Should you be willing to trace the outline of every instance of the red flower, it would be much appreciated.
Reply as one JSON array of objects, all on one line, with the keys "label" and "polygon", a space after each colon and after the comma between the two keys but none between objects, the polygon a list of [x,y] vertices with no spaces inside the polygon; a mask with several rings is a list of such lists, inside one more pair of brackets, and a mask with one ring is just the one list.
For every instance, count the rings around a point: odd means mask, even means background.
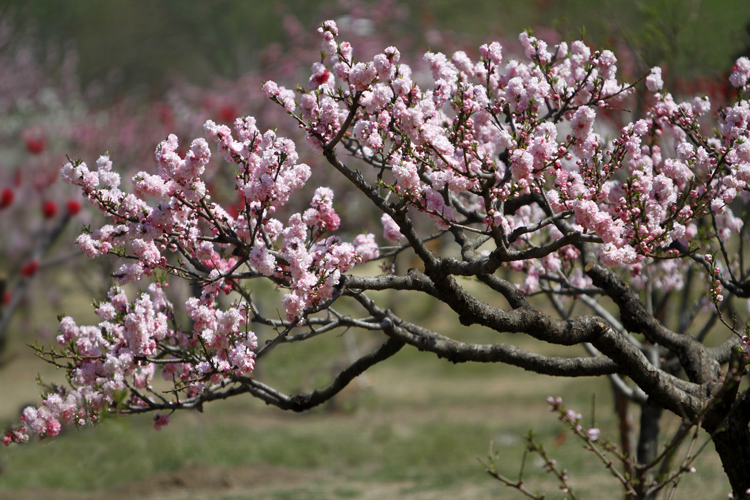
[{"label": "red flower", "polygon": [[4,188],[0,194],[0,209],[3,209],[9,206],[13,203],[15,196],[14,191],[9,188]]},{"label": "red flower", "polygon": [[26,140],[26,147],[29,152],[33,154],[39,154],[43,153],[46,147],[46,141],[42,138],[38,138],[36,139],[30,139]]},{"label": "red flower", "polygon": [[2,297],[2,304],[6,306],[10,303],[12,296],[10,292],[9,291],[5,291]]},{"label": "red flower", "polygon": [[58,208],[55,202],[51,201],[45,201],[42,207],[42,211],[46,219],[52,218],[58,213]]},{"label": "red flower", "polygon": [[40,154],[44,152],[46,148],[46,139],[42,131],[34,129],[25,129],[21,135],[23,140],[28,151],[33,154]]},{"label": "red flower", "polygon": [[174,114],[171,109],[167,104],[159,103],[154,106],[158,119],[162,122],[166,129],[170,129],[174,128],[175,120]]},{"label": "red flower", "polygon": [[233,122],[238,115],[238,114],[234,106],[226,104],[220,107],[218,113],[220,119],[224,122]]},{"label": "red flower", "polygon": [[68,213],[72,216],[74,216],[80,212],[81,208],[82,208],[80,203],[76,200],[69,200],[67,203],[67,207]]},{"label": "red flower", "polygon": [[20,270],[20,274],[25,277],[30,277],[34,275],[39,269],[40,265],[39,260],[35,259],[23,265]]}]

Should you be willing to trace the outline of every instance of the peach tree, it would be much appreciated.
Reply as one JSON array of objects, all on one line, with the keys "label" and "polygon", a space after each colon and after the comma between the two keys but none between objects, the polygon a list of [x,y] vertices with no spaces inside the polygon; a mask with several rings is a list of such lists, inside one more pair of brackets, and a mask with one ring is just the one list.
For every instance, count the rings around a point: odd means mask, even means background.
[{"label": "peach tree", "polygon": [[[208,120],[204,137],[193,140],[181,155],[179,138],[171,134],[155,148],[156,171],[135,173],[132,192],[125,190],[109,156],[101,156],[95,166],[73,160],[62,169],[65,180],[79,187],[87,200],[110,218],[110,223],[82,233],[76,243],[89,258],[111,253],[124,259],[107,298],[96,303],[99,324],[86,326],[63,316],[56,348],[37,347],[39,354],[67,371],[69,386],[53,388],[38,406],[25,409],[21,423],[6,433],[5,444],[57,434],[64,423],[80,426],[98,422],[105,413],[153,413],[157,429],[177,410],[198,408],[214,400],[247,394],[284,410],[305,411],[330,399],[356,377],[408,345],[452,362],[508,363],[550,377],[609,376],[634,402],[676,414],[688,425],[705,429],[717,449],[736,498],[750,496],[750,390],[740,388],[750,353],[741,304],[750,296],[743,221],[750,182],[750,60],[739,58],[730,78],[737,100],[716,111],[706,96],[680,102],[664,90],[659,67],[632,84],[617,80],[617,59],[611,51],[593,51],[581,41],[550,46],[526,33],[520,35],[526,59],[505,61],[500,43],[481,45],[477,61],[463,52],[425,54],[426,74],[413,73],[396,47],[387,47],[370,60],[358,61],[332,20],[319,27],[323,50],[305,86],[292,90],[268,80],[261,89],[304,131],[306,146],[327,161],[328,171],[314,171],[299,159],[296,144],[273,130],[263,131],[251,116],[235,119],[232,128]],[[341,370],[328,385],[308,393],[286,395],[253,375],[257,363],[273,363],[274,348],[344,329],[381,331],[382,344]],[[450,331],[436,331],[386,307],[378,297],[383,290],[409,297],[425,295],[450,308],[463,326],[479,325],[498,333],[517,333],[560,347],[560,356],[543,355],[505,342],[480,344],[461,341]],[[204,179],[213,168],[232,169],[240,205],[231,212],[215,201]],[[332,176],[337,176],[360,195],[360,207],[336,210]],[[166,290],[175,278],[198,284],[200,293],[174,304]],[[651,496],[648,474],[628,479],[640,498]],[[287,202],[304,194],[311,184],[309,208],[290,214]],[[354,236],[338,230],[343,218],[357,219],[364,232]],[[645,86],[640,118],[631,114],[636,85]],[[262,280],[283,293],[274,295],[252,293]],[[275,333],[261,342],[254,332],[262,325]],[[168,391],[154,388],[156,375],[168,381]],[[226,163],[214,167],[212,146]],[[404,271],[396,263],[408,260],[417,264]],[[671,303],[679,314],[664,314]]]}]

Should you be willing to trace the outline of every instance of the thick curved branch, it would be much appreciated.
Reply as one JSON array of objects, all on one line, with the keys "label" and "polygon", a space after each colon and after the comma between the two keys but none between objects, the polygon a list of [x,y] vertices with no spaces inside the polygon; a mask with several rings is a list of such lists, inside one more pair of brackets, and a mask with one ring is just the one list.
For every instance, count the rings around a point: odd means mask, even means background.
[{"label": "thick curved branch", "polygon": [[[525,368],[539,373],[560,376],[602,375],[616,373],[628,376],[647,394],[661,405],[679,415],[697,415],[709,399],[706,387],[682,380],[667,373],[652,364],[646,356],[623,335],[615,331],[599,317],[581,317],[566,321],[553,319],[527,306],[508,312],[483,304],[454,284],[453,297],[466,306],[462,307],[448,298],[439,297],[454,308],[463,320],[469,319],[498,331],[523,332],[546,342],[568,345],[590,342],[606,357],[582,358],[547,358],[506,344],[471,344],[460,342],[407,322],[379,308],[363,294],[354,293],[353,297],[360,302],[371,315],[377,319],[388,317],[393,321],[393,326],[384,328],[385,333],[416,347],[455,362],[502,362]],[[410,275],[420,275],[419,271],[411,270]],[[435,284],[435,290],[440,294],[440,288]]]},{"label": "thick curved branch", "polygon": [[606,357],[578,357],[570,358],[545,356],[504,343],[478,344],[461,342],[407,322],[403,322],[399,326],[394,326],[391,335],[423,351],[431,352],[454,363],[471,362],[496,363],[498,362],[520,367],[526,370],[545,375],[571,377],[610,375],[617,372],[618,366]]},{"label": "thick curved branch", "polygon": [[[635,291],[610,269],[602,266],[592,245],[578,242],[577,247],[582,252],[584,270],[596,286],[602,289],[613,300],[620,310],[621,324],[627,331],[644,334],[648,340],[655,344],[660,344],[676,353],[689,378],[696,383],[706,383],[720,375],[720,365],[700,342],[688,335],[681,335],[668,329],[650,313]],[[573,229],[567,220],[557,220],[556,225],[565,234]]]},{"label": "thick curved branch", "polygon": [[520,306],[510,312],[484,303],[467,292],[450,276],[443,278],[441,286],[425,274],[415,269],[410,269],[407,276],[380,276],[371,278],[347,276],[343,281],[345,290],[341,293],[355,295],[363,290],[407,289],[422,291],[444,302],[457,313],[462,324],[468,326],[472,324],[480,324],[498,332],[525,333],[539,340],[560,345],[573,345],[592,340],[610,328],[601,318],[590,316],[583,316],[570,320],[555,319],[527,305]]},{"label": "thick curved branch", "polygon": [[598,315],[607,321],[612,327],[616,331],[624,336],[632,344],[639,349],[643,349],[643,344],[627,332],[620,322],[595,300],[591,297],[587,295],[581,295],[580,300],[590,308]]},{"label": "thick curved branch", "polygon": [[732,335],[719,345],[714,347],[710,347],[706,349],[709,353],[718,363],[722,364],[726,363],[730,360],[734,347],[740,345],[741,341],[740,336]]},{"label": "thick curved branch", "polygon": [[617,372],[618,366],[606,357],[579,357],[573,358],[544,356],[507,344],[500,343],[488,344],[478,344],[461,342],[406,321],[379,307],[364,294],[358,294],[353,297],[361,303],[366,310],[385,325],[384,332],[390,336],[424,351],[433,353],[440,357],[455,363],[466,362],[499,362],[523,368],[527,370],[546,375],[573,377],[606,375]]},{"label": "thick curved branch", "polygon": [[675,352],[691,380],[697,383],[703,383],[715,378],[720,370],[719,364],[707,349],[699,342],[689,335],[680,335],[668,329],[651,314],[632,288],[628,287],[622,279],[609,269],[602,266],[597,263],[586,262],[587,273],[595,285],[603,289],[619,308],[623,327],[632,332],[642,333],[653,343],[662,345]]},{"label": "thick curved branch", "polygon": [[[513,309],[529,305],[525,296],[515,285],[492,274],[487,274],[476,274],[478,279],[493,290],[501,294],[508,302]],[[476,250],[488,239],[484,238],[475,238],[471,239],[467,238],[464,232],[456,230],[452,230],[455,240],[461,247],[461,255],[465,262],[471,262],[476,260]]]},{"label": "thick curved branch", "polygon": [[340,284],[341,287],[350,290],[403,290],[420,291],[435,296],[437,292],[432,281],[424,274],[414,269],[410,269],[406,276],[394,275],[380,275],[372,277],[355,276],[349,275],[342,276]]},{"label": "thick curved branch", "polygon": [[460,261],[452,257],[442,258],[437,261],[438,273],[460,276],[473,276],[479,274],[490,274],[496,271],[503,262],[537,259],[540,259],[555,252],[568,245],[580,241],[584,236],[577,232],[571,232],[543,247],[536,247],[520,251],[512,251],[502,248],[496,248],[489,256],[467,261]]},{"label": "thick curved branch", "polygon": [[693,417],[701,413],[709,400],[707,384],[700,385],[682,380],[664,371],[653,365],[642,351],[631,344],[621,335],[609,328],[607,332],[599,336],[592,342],[593,346],[618,365],[618,372],[629,377],[657,404],[681,416]]}]

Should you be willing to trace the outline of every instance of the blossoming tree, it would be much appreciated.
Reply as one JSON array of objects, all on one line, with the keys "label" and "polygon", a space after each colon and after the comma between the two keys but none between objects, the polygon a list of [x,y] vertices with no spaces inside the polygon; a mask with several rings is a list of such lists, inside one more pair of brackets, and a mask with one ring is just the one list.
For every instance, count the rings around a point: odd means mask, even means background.
[{"label": "blossoming tree", "polygon": [[[25,409],[21,424],[6,433],[5,443],[58,434],[61,424],[88,425],[107,412],[126,414],[153,412],[160,428],[176,410],[198,408],[213,400],[247,394],[285,410],[304,411],[332,398],[355,377],[408,345],[454,362],[507,363],[545,375],[567,377],[610,376],[630,398],[675,413],[689,425],[702,425],[716,446],[737,499],[750,489],[750,390],[739,388],[750,354],[750,343],[734,305],[750,296],[742,220],[750,174],[750,103],[747,99],[750,60],[740,58],[730,78],[738,100],[711,119],[711,104],[706,97],[680,103],[663,91],[659,67],[633,85],[616,80],[617,60],[611,51],[594,52],[580,41],[552,46],[527,34],[520,35],[527,61],[504,61],[500,44],[481,45],[479,61],[464,54],[425,54],[434,81],[420,84],[392,46],[368,61],[356,61],[351,44],[339,40],[335,22],[321,26],[322,52],[304,89],[290,90],[268,80],[261,89],[305,131],[307,144],[326,159],[332,173],[315,172],[299,160],[295,144],[271,130],[263,132],[252,116],[236,119],[234,129],[208,120],[203,138],[193,140],[184,158],[177,154],[179,139],[172,134],[155,148],[156,170],[133,176],[134,192],[123,191],[110,158],[101,156],[93,169],[80,160],[64,166],[64,174],[112,223],[80,235],[77,245],[91,258],[110,253],[126,259],[106,300],[95,305],[100,324],[80,327],[72,317],[61,318],[57,348],[38,348],[41,355],[67,370],[70,386],[49,392],[39,407]],[[257,363],[273,363],[273,349],[346,328],[383,331],[383,344],[338,373],[329,385],[308,393],[287,396],[252,374]],[[449,306],[463,325],[480,325],[494,331],[524,334],[561,348],[561,356],[546,356],[506,343],[474,344],[428,328],[384,306],[379,297],[384,290],[408,296],[423,294]],[[382,224],[352,238],[336,234],[341,221],[332,189],[321,187],[328,175],[341,175],[379,215]],[[243,202],[234,215],[215,202],[203,180],[211,157],[211,141],[236,175],[235,187]],[[608,115],[629,118],[628,103],[637,84],[648,88],[645,116],[617,130],[604,128]],[[166,290],[173,278],[199,283],[201,295],[173,305]],[[285,206],[315,176],[315,189],[308,209],[289,214]],[[283,291],[280,301],[252,292],[260,280]],[[683,314],[664,314],[667,299],[680,303]],[[259,343],[258,325],[272,328],[275,334]],[[419,264],[402,273],[396,264],[407,259]],[[170,386],[163,392],[152,379],[158,373]],[[142,290],[128,294],[123,285],[136,282]],[[539,307],[535,295],[544,296],[552,307]],[[584,345],[587,351],[564,352],[564,347]],[[705,293],[694,293],[703,275]],[[637,493],[646,498],[648,483]]]}]

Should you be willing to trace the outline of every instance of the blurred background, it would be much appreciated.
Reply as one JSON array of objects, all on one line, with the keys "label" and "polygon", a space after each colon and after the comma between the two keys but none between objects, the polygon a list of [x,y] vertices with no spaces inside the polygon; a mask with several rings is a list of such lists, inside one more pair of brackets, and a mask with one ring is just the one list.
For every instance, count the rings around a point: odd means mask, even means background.
[{"label": "blurred background", "polygon": [[[59,314],[71,314],[82,323],[93,319],[91,302],[106,292],[114,262],[83,260],[71,244],[83,226],[99,222],[74,191],[56,181],[60,167],[71,157],[92,163],[106,151],[122,173],[152,169],[153,147],[170,132],[187,141],[201,135],[205,119],[228,123],[241,114],[258,116],[260,126],[295,135],[294,125],[259,93],[260,84],[270,78],[290,87],[307,80],[310,65],[320,58],[315,28],[325,19],[337,19],[342,39],[351,41],[359,58],[366,58],[393,44],[418,69],[423,52],[464,50],[474,59],[480,43],[501,40],[506,60],[520,53],[516,35],[527,28],[550,43],[582,38],[593,47],[615,51],[621,80],[636,79],[658,64],[664,69],[665,87],[678,95],[706,94],[719,103],[727,96],[726,78],[738,56],[750,55],[750,3],[744,0],[703,0],[605,1],[567,0],[505,1],[379,1],[107,0],[0,0],[0,395],[0,424],[10,424],[24,405],[34,403],[41,389],[33,382],[38,371],[46,381],[62,383],[61,374],[35,358],[26,343],[53,341]],[[606,380],[574,381],[542,378],[503,366],[452,366],[409,349],[362,379],[328,407],[303,415],[288,415],[244,399],[212,405],[203,413],[175,415],[173,424],[155,434],[148,419],[114,419],[93,430],[68,432],[65,436],[28,446],[0,449],[0,497],[17,498],[493,498],[506,493],[478,464],[491,440],[502,448],[508,475],[513,475],[524,446],[519,436],[533,426],[539,437],[556,443],[582,481],[581,491],[598,498],[614,485],[573,443],[565,443],[561,427],[546,411],[545,396],[562,394],[581,410],[591,407],[591,393],[599,394],[597,417],[604,431],[613,424]],[[285,350],[263,375],[278,379],[282,389],[292,392],[322,386],[347,359],[339,337]],[[715,458],[708,456],[699,481],[684,487],[700,499],[729,489]],[[409,305],[426,321],[459,331],[462,327],[445,311],[427,302]],[[300,145],[303,160],[314,165],[317,159]],[[213,188],[220,193],[226,177],[216,174]],[[460,334],[481,341],[483,332],[465,331]],[[529,476],[544,482],[542,471]],[[372,339],[357,337],[364,347]]]}]

